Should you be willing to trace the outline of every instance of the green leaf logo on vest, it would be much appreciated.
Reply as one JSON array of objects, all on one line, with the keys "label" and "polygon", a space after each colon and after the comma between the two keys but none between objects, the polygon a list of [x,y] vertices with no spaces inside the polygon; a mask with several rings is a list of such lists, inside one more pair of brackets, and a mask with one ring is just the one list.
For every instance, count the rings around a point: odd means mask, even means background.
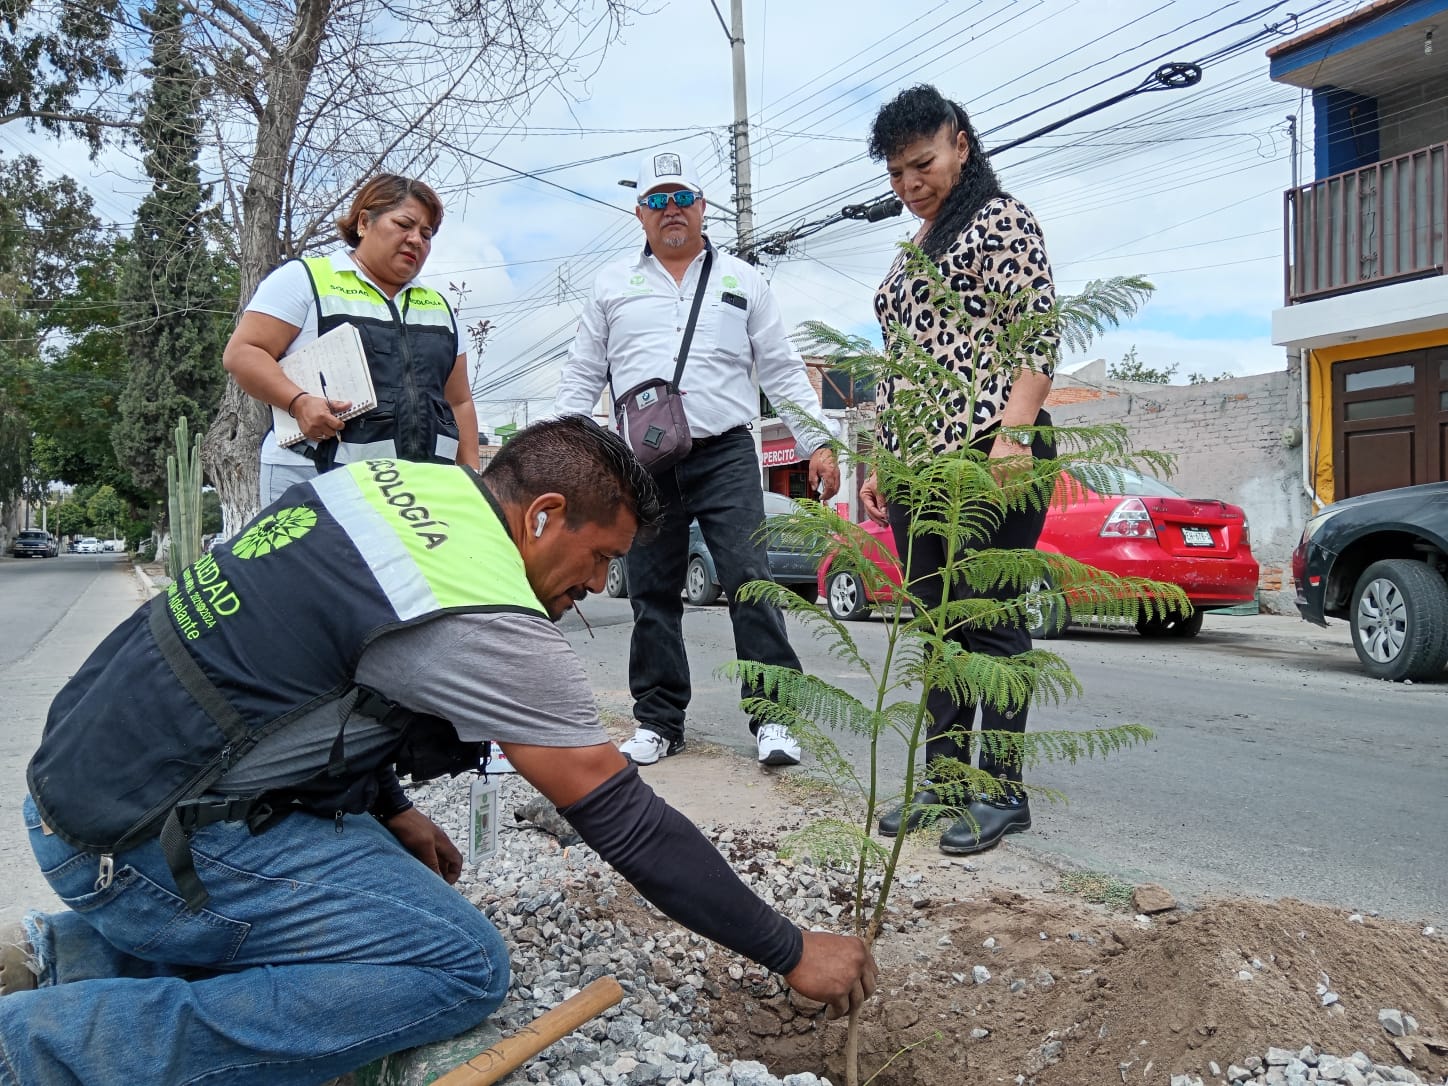
[{"label": "green leaf logo on vest", "polygon": [[729,289],[733,289],[738,287],[739,281],[737,277],[733,275],[725,275],[721,281],[724,288]]},{"label": "green leaf logo on vest", "polygon": [[294,507],[277,512],[255,524],[233,545],[232,552],[237,558],[248,559],[265,555],[281,548],[307,534],[317,523],[316,511],[306,507]]}]

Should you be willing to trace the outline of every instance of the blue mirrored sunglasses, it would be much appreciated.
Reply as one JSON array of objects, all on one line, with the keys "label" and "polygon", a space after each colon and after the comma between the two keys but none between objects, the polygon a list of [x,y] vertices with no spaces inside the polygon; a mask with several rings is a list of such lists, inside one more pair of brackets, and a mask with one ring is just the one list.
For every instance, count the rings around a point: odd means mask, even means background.
[{"label": "blue mirrored sunglasses", "polygon": [[698,194],[689,190],[683,190],[673,193],[651,193],[638,199],[639,206],[657,210],[664,210],[671,199],[681,209],[691,207],[698,198]]}]

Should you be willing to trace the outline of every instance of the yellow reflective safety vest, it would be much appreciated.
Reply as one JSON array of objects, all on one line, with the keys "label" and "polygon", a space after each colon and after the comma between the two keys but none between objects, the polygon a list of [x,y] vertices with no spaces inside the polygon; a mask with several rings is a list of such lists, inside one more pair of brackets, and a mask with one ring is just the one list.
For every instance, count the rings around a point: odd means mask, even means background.
[{"label": "yellow reflective safety vest", "polygon": [[457,357],[457,322],[446,300],[438,292],[423,286],[407,287],[390,300],[351,268],[337,269],[329,256],[303,260],[313,288],[319,337],[345,323],[359,328],[379,403],[375,409],[347,421],[334,448],[324,442],[318,451],[318,470],[371,458],[394,457],[412,461],[454,463],[458,447],[458,425],[444,392]]}]

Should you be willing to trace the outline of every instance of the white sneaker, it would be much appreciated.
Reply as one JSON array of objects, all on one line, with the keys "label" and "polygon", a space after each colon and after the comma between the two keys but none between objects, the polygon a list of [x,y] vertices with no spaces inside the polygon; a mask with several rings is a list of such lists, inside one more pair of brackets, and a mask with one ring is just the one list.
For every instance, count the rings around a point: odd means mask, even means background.
[{"label": "white sneaker", "polygon": [[684,745],[682,740],[671,742],[658,733],[639,726],[631,738],[620,745],[620,751],[628,759],[637,765],[643,766],[655,764],[662,758],[675,754],[682,750]]},{"label": "white sneaker", "polygon": [[758,761],[762,764],[770,766],[798,765],[800,761],[801,748],[797,739],[793,737],[786,726],[776,723],[762,723],[757,731]]}]

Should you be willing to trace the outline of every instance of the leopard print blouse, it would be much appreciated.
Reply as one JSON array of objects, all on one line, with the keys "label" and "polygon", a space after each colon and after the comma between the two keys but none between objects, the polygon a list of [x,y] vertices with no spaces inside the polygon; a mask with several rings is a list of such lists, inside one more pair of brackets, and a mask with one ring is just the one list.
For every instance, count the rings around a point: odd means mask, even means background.
[{"label": "leopard print blouse", "polygon": [[[937,263],[960,303],[960,310],[931,307],[929,280],[909,274],[905,249],[897,257],[875,295],[875,310],[888,346],[896,322],[942,365],[966,378],[975,376],[976,396],[973,417],[965,394],[942,400],[943,415],[933,451],[938,454],[963,448],[999,419],[1012,389],[1010,374],[991,372],[997,336],[1023,311],[1047,312],[1054,303],[1054,287],[1040,227],[1029,209],[1010,196],[998,196],[987,202]],[[1032,367],[1049,376],[1053,375],[1058,336],[1050,331],[1030,342],[1024,352]],[[882,380],[877,390],[877,405],[884,408],[895,392],[896,378]],[[889,450],[899,452],[898,442],[882,421],[878,438]],[[1003,304],[989,295],[1013,296],[1030,291],[1013,304]]]}]

